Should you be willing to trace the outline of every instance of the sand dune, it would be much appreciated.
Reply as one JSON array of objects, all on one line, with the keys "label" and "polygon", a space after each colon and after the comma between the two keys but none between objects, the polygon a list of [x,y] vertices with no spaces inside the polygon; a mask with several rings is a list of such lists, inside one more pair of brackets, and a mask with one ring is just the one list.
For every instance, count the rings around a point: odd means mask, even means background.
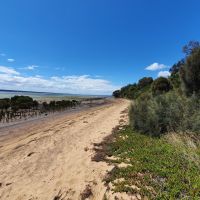
[{"label": "sand dune", "polygon": [[110,166],[103,162],[92,162],[90,158],[94,155],[93,146],[94,143],[101,142],[104,137],[110,134],[112,130],[119,122],[122,111],[128,107],[129,102],[125,100],[114,101],[110,104],[98,107],[65,116],[61,116],[31,124],[32,123],[10,128],[1,131],[8,131],[0,137],[0,199],[5,200],[56,200],[56,196],[61,196],[65,199],[69,199],[76,200],[81,199],[81,194],[89,188],[93,191],[89,199],[103,199],[105,189],[102,180]]}]

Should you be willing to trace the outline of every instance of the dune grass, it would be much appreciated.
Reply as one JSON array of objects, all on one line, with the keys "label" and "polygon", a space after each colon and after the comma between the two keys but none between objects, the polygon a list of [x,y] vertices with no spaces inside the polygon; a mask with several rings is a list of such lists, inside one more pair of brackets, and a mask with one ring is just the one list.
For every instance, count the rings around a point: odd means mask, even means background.
[{"label": "dune grass", "polygon": [[[189,152],[185,145],[177,145],[176,141],[171,142],[169,138],[163,136],[159,138],[144,135],[134,132],[130,127],[126,127],[125,129],[116,133],[114,141],[110,143],[107,149],[107,155],[117,157],[118,159],[110,162],[117,164],[122,163],[126,163],[125,167],[115,167],[109,174],[105,181],[107,184],[112,183],[114,192],[125,192],[131,195],[140,194],[142,198],[151,199],[193,199],[195,200],[200,199],[200,169],[197,161],[200,157],[200,146],[196,145],[194,148],[190,146]],[[190,151],[195,155],[194,159],[190,159]],[[121,181],[115,181],[117,180],[123,180]]]}]

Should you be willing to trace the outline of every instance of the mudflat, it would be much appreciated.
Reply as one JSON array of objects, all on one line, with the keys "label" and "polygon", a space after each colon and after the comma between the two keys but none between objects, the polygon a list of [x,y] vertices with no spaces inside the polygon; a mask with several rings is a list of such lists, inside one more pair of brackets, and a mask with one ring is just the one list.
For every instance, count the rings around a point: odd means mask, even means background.
[{"label": "mudflat", "polygon": [[123,112],[129,105],[129,101],[120,99],[118,100],[113,100],[108,104],[75,113],[65,115],[61,115],[44,120],[40,120],[6,128],[0,130],[0,199],[7,200],[43,200],[70,199],[74,200],[83,199],[83,194],[89,187],[91,195],[89,199],[99,200],[103,198],[106,189],[103,183],[103,179],[107,172],[112,167],[103,162],[93,162],[91,159],[95,153],[93,149],[94,143],[98,143],[111,133],[113,128],[118,125],[120,120],[124,117],[124,121],[127,121],[127,116]]}]

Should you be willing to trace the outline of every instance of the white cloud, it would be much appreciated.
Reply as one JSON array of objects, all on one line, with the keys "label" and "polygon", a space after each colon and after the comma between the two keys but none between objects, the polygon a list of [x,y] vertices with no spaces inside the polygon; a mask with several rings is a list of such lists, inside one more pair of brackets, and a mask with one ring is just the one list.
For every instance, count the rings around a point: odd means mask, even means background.
[{"label": "white cloud", "polygon": [[122,86],[117,86],[112,84],[112,83],[107,80],[102,79],[89,76],[90,75],[72,76],[61,76],[63,77],[56,76],[48,78],[45,78],[38,75],[36,76],[28,76],[28,77],[21,75],[13,69],[7,68],[6,69],[11,69],[10,73],[5,73],[5,69],[4,72],[3,72],[0,67],[0,71],[4,74],[0,73],[0,88],[3,89],[26,90],[32,91],[55,92],[67,93],[78,94],[110,94],[115,90],[120,88]]},{"label": "white cloud", "polygon": [[35,70],[33,69],[38,68],[38,66],[36,65],[30,65],[22,69],[33,70]]},{"label": "white cloud", "polygon": [[158,73],[158,77],[168,77],[172,74],[168,71],[161,71]]},{"label": "white cloud", "polygon": [[145,68],[147,70],[154,71],[167,68],[169,67],[163,64],[161,64],[154,62],[156,63],[154,63],[150,65]]},{"label": "white cloud", "polygon": [[16,60],[14,59],[10,58],[6,60],[9,62],[14,62]]},{"label": "white cloud", "polygon": [[3,66],[0,66],[0,73],[9,74],[16,75],[18,75],[21,74],[12,68],[7,67]]}]

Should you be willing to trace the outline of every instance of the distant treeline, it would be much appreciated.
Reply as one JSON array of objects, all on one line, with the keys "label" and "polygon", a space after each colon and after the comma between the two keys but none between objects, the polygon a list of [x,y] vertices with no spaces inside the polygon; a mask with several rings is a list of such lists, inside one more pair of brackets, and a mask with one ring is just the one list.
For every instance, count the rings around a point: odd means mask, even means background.
[{"label": "distant treeline", "polygon": [[39,102],[28,96],[13,96],[15,97],[0,99],[0,122],[8,122],[19,119],[31,117],[40,115],[45,113],[59,111],[66,110],[66,109],[74,107],[80,104],[80,102],[75,100],[67,100],[57,101],[43,102],[41,105]]},{"label": "distant treeline", "polygon": [[[142,95],[143,94],[151,93],[155,96],[156,95],[165,93],[171,90],[178,90],[179,93],[182,93],[183,91],[181,87],[184,86],[184,85],[182,84],[187,82],[183,82],[185,74],[184,72],[183,74],[184,69],[181,68],[181,66],[184,66],[184,60],[182,60],[177,63],[170,68],[171,75],[167,78],[163,77],[160,77],[154,80],[152,77],[144,77],[139,80],[138,83],[130,84],[121,88],[120,90],[117,90],[113,92],[113,96],[117,98],[121,98],[136,99]],[[200,92],[189,87],[187,87],[187,93],[197,93]],[[185,88],[185,90],[187,85],[185,83]],[[180,75],[181,70],[182,72]],[[193,79],[192,76],[191,79]]]},{"label": "distant treeline", "polygon": [[117,98],[126,98],[135,100],[130,111],[130,120],[132,127],[144,133],[152,135],[160,135],[160,134],[172,131],[185,132],[196,132],[200,133],[200,43],[197,41],[191,41],[189,44],[183,47],[183,51],[185,54],[184,58],[173,65],[169,70],[171,74],[168,78],[160,77],[154,80],[150,77],[145,77],[139,80],[138,83],[130,84],[118,90],[113,92],[113,96]]}]

